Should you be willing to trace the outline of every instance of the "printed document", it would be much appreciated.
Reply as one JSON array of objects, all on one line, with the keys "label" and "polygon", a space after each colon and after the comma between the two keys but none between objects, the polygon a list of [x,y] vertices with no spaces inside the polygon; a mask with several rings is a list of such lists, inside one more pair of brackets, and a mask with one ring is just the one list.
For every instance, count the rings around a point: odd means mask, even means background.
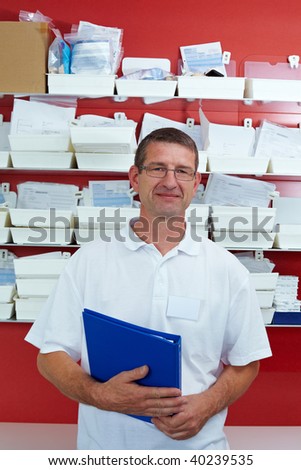
[{"label": "printed document", "polygon": [[28,209],[48,209],[52,208],[64,210],[70,210],[75,211],[77,206],[79,187],[74,185],[51,183],[30,182],[20,183],[17,187],[18,193],[17,208]]},{"label": "printed document", "polygon": [[180,48],[183,64],[183,68],[185,73],[193,73],[200,72],[204,73],[208,71],[213,68],[219,71],[225,76],[227,76],[226,70],[223,63],[221,42],[210,42],[212,43],[198,44],[199,45],[181,46]]},{"label": "printed document", "polygon": [[235,177],[212,172],[209,176],[203,198],[203,203],[212,205],[233,206],[262,207],[267,207],[269,206],[272,195],[276,188],[274,184],[252,179]]},{"label": "printed document", "polygon": [[201,108],[199,109],[201,128],[203,145],[203,149],[207,151],[208,154],[222,156],[237,156],[242,157],[252,156],[255,138],[255,130],[253,127],[249,127],[217,124],[210,123]]},{"label": "printed document", "polygon": [[130,185],[128,180],[120,180],[114,181],[111,180],[107,181],[89,181],[89,188],[91,204],[92,206],[101,207],[127,207],[132,205],[132,197],[129,195]]},{"label": "printed document", "polygon": [[202,141],[201,130],[201,126],[199,125],[184,123],[172,120],[165,118],[149,113],[145,113],[143,118],[141,130],[139,137],[139,142],[147,135],[156,129],[163,128],[172,127],[181,130],[190,136],[195,142],[198,150],[202,150],[203,146]]},{"label": "printed document", "polygon": [[263,121],[259,129],[258,136],[255,148],[255,157],[297,157],[301,158],[301,133],[299,129],[290,128],[264,120]]},{"label": "printed document", "polygon": [[69,135],[70,131],[69,129],[70,123],[75,117],[76,108],[56,106],[38,102],[15,99],[12,113],[10,134],[15,135],[34,135],[38,134],[47,135]]}]

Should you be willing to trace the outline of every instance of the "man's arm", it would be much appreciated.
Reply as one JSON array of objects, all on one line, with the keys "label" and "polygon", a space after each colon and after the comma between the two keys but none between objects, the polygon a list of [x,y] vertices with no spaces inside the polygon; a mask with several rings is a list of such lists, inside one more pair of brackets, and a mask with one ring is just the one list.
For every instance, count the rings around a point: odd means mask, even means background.
[{"label": "man's arm", "polygon": [[210,418],[230,405],[243,395],[258,374],[259,368],[259,361],[255,361],[245,366],[226,366],[217,381],[207,390],[201,393],[187,396],[188,401],[185,410],[173,416],[165,417],[160,417],[152,419],[157,428],[173,439],[180,440],[187,439],[197,434],[203,427]]},{"label": "man's arm", "polygon": [[132,370],[123,372],[115,376],[106,382],[102,383],[94,379],[88,374],[66,353],[61,351],[44,354],[38,353],[37,364],[39,372],[58,389],[61,393],[78,402],[90,405],[103,410],[112,411],[128,414],[133,414],[147,416],[167,416],[184,411],[184,406],[187,402],[187,398],[182,396],[180,390],[176,388],[154,387],[147,387],[137,384],[136,381],[146,376],[148,372],[147,366],[143,366]]}]

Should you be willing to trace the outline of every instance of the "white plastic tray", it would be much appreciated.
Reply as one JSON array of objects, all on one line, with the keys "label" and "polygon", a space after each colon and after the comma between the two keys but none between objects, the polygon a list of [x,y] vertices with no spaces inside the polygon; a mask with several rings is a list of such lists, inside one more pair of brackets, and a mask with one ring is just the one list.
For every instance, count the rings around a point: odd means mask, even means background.
[{"label": "white plastic tray", "polygon": [[118,96],[127,97],[155,97],[170,98],[174,97],[177,85],[177,80],[136,80],[124,79],[120,78],[116,80],[116,88]]},{"label": "white plastic tray", "polygon": [[178,76],[178,96],[185,98],[200,98],[223,99],[243,99],[244,93],[245,79],[240,77],[218,77],[196,76]]},{"label": "white plastic tray", "polygon": [[15,304],[13,302],[11,303],[0,303],[0,319],[3,320],[7,320],[11,318],[14,315],[15,311],[14,306],[15,308]]},{"label": "white plastic tray", "polygon": [[0,303],[10,303],[13,299],[14,294],[15,296],[15,285],[0,285]]},{"label": "white plastic tray", "polygon": [[34,298],[20,299],[17,297],[15,297],[15,301],[16,319],[19,320],[25,320],[32,321],[36,320],[47,298]]},{"label": "white plastic tray", "polygon": [[191,204],[186,210],[185,215],[186,219],[193,225],[208,226],[209,209],[209,205],[205,204]]},{"label": "white plastic tray", "polygon": [[299,224],[297,225],[277,224],[276,229],[276,235],[273,246],[276,248],[287,249],[301,249],[301,225]]},{"label": "white plastic tray", "polygon": [[233,232],[217,231],[213,231],[212,234],[214,241],[219,244],[226,248],[236,248],[263,249],[267,249],[272,247],[276,234],[272,232],[263,234],[259,232]]},{"label": "white plastic tray", "polygon": [[115,75],[93,75],[69,74],[48,74],[47,77],[49,94],[77,95],[94,96],[94,97],[101,96],[112,96],[114,93],[114,89]]},{"label": "white plastic tray", "polygon": [[278,157],[271,157],[270,160],[268,168],[268,172],[273,173],[275,173],[285,175],[285,174],[300,175],[301,173],[301,158],[287,157],[288,158]]},{"label": "white plastic tray", "polygon": [[17,290],[17,294],[19,298],[38,297],[48,297],[56,284],[58,279],[42,279],[32,278],[34,279],[17,278],[16,280]]},{"label": "white plastic tray", "polygon": [[208,155],[208,171],[215,172],[229,173],[242,174],[265,174],[267,171],[269,162],[269,158],[259,158],[247,156],[245,157],[234,157],[224,156]]},{"label": "white plastic tray", "polygon": [[76,156],[77,165],[79,169],[87,169],[103,171],[118,172],[128,172],[130,166],[134,164],[134,154],[111,154],[89,153],[80,153],[76,152],[75,156]]},{"label": "white plastic tray", "polygon": [[248,99],[263,101],[276,101],[275,97],[277,97],[277,101],[300,102],[301,100],[301,80],[291,80],[264,78],[254,78],[252,79],[246,79],[246,85],[245,98]]},{"label": "white plastic tray", "polygon": [[1,228],[10,226],[10,217],[9,210],[6,208],[0,207],[0,226]]},{"label": "white plastic tray", "polygon": [[71,141],[69,135],[16,135],[8,135],[11,151],[34,151],[65,152],[72,151]]},{"label": "white plastic tray", "polygon": [[74,156],[72,152],[16,152],[12,151],[11,154],[12,164],[14,168],[34,169],[38,168],[45,169],[66,169],[75,167],[75,160]]},{"label": "white plastic tray", "polygon": [[139,209],[130,207],[103,207],[81,206],[77,206],[78,222],[78,226],[81,228],[86,228],[88,227],[96,229],[99,228],[108,228],[121,227],[125,225],[131,218],[139,216]]},{"label": "white plastic tray", "polygon": [[111,240],[112,239],[116,238],[116,234],[121,233],[117,230],[115,233],[113,229],[108,228],[102,229],[96,229],[79,227],[74,230],[74,233],[77,244],[81,245],[98,239],[102,239],[102,240],[107,242]]},{"label": "white plastic tray", "polygon": [[6,168],[11,166],[11,161],[10,156],[8,151],[0,151],[0,168]]},{"label": "white plastic tray", "polygon": [[273,304],[273,302],[275,291],[271,290],[266,291],[262,290],[258,291],[256,291],[260,307],[261,308],[271,308]]},{"label": "white plastic tray", "polygon": [[14,243],[22,245],[67,245],[72,243],[73,237],[73,233],[74,229],[59,229],[51,228],[35,228],[37,229],[30,228],[12,227],[11,232]]},{"label": "white plastic tray", "polygon": [[268,325],[272,323],[273,317],[275,312],[275,308],[262,308],[261,310],[263,318],[264,324]]},{"label": "white plastic tray", "polygon": [[251,207],[225,206],[212,206],[212,223],[214,230],[218,230],[225,229],[231,231],[235,230],[235,232],[246,231],[257,231],[262,222],[262,230],[269,232],[273,231],[276,213],[276,208]]},{"label": "white plastic tray", "polygon": [[0,244],[4,244],[12,242],[11,241],[11,233],[10,228],[4,227],[0,227]]},{"label": "white plastic tray", "polygon": [[251,278],[253,282],[253,284],[256,290],[275,290],[279,273],[250,273]]},{"label": "white plastic tray", "polygon": [[17,278],[57,278],[60,274],[66,265],[69,259],[47,259],[43,258],[39,259],[33,259],[25,257],[21,257],[14,259],[14,264],[15,274]]},{"label": "white plastic tray", "polygon": [[72,211],[68,210],[52,209],[27,209],[11,208],[10,211],[11,222],[12,226],[19,227],[47,227],[64,228],[73,227],[74,223],[74,217]]},{"label": "white plastic tray", "polygon": [[137,147],[137,141],[134,127],[83,127],[71,126],[70,131],[72,144],[76,152],[82,152],[87,153],[91,152],[95,153],[120,154],[130,154],[134,153]]}]

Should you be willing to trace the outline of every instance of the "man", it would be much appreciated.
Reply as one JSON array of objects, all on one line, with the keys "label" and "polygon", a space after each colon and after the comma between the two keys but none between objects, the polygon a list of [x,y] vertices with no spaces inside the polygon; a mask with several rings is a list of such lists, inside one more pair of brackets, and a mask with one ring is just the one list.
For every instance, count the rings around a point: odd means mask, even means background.
[{"label": "man", "polygon": [[[72,256],[45,308],[33,326],[26,339],[39,348],[38,363],[39,372],[64,394],[79,403],[78,449],[227,449],[228,445],[223,430],[227,408],[246,391],[258,373],[259,360],[271,354],[255,292],[250,286],[248,272],[232,254],[207,239],[194,240],[184,214],[198,187],[201,177],[198,171],[198,154],[194,141],[183,132],[171,128],[157,130],[148,135],[139,145],[129,176],[131,186],[139,195],[141,206],[140,217],[122,230],[121,237],[112,238],[110,242],[99,240],[86,244]],[[182,335],[182,390],[174,388],[144,387],[135,382],[148,374],[147,363],[133,370],[123,372],[104,383],[97,382],[90,376],[82,322],[82,312],[84,307],[149,328]],[[153,416],[152,424],[129,416],[129,414]],[[178,301],[183,306],[182,310],[172,308]]]}]

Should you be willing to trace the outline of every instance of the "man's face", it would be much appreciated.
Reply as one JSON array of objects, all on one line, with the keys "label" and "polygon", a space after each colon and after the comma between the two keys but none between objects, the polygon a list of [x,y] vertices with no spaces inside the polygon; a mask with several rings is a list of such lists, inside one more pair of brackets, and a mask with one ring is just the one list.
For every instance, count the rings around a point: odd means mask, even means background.
[{"label": "man's face", "polygon": [[[201,176],[198,172],[191,181],[181,181],[176,178],[173,171],[168,171],[164,178],[155,178],[148,175],[144,169],[140,174],[136,166],[132,166],[129,173],[130,182],[134,190],[139,193],[141,205],[141,215],[150,218],[161,216],[171,217],[172,216],[184,216],[185,211],[194,195],[200,182]],[[180,144],[155,142],[150,144],[147,148],[146,159],[143,166],[156,165],[170,169],[184,169],[195,170],[195,156],[193,152]]]}]

